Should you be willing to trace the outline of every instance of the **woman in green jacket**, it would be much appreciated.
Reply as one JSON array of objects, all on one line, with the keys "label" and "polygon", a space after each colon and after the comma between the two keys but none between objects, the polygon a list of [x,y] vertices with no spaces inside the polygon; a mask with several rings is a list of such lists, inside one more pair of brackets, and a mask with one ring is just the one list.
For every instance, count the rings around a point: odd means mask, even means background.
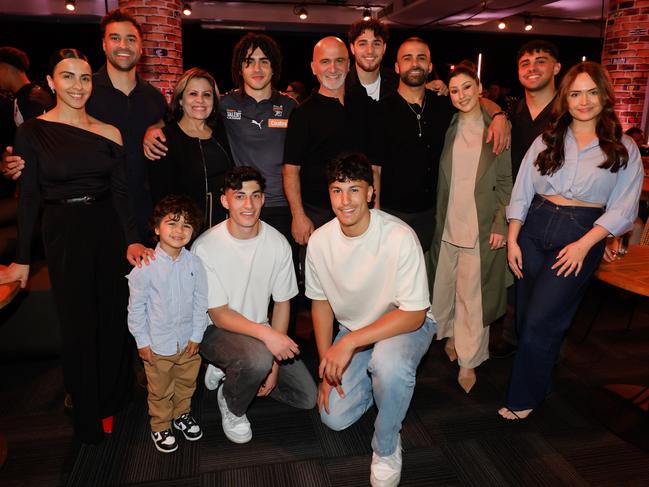
[{"label": "woman in green jacket", "polygon": [[468,393],[476,382],[475,368],[488,358],[488,325],[504,313],[506,308],[506,281],[511,279],[507,269],[505,243],[507,228],[505,217],[505,207],[508,203],[512,187],[510,151],[505,151],[497,156],[493,154],[492,143],[485,143],[486,131],[491,119],[481,108],[479,99],[482,88],[472,64],[464,62],[455,68],[449,79],[451,101],[458,110],[447,131],[439,169],[435,233],[429,256],[429,283],[431,287],[432,309],[438,325],[437,339],[448,338],[444,348],[451,361],[458,359],[459,365],[458,383]]}]

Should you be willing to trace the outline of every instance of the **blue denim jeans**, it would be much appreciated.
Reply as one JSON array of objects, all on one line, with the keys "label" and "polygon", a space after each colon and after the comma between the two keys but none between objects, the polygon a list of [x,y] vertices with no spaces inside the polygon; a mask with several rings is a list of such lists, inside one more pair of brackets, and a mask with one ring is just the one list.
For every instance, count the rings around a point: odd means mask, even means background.
[{"label": "blue denim jeans", "polygon": [[[413,332],[398,335],[375,343],[373,347],[354,354],[348,367],[343,374],[342,385],[345,397],[341,398],[333,388],[329,398],[329,414],[321,410],[321,421],[333,430],[342,430],[354,424],[375,402],[378,410],[372,442],[372,449],[380,456],[386,456],[395,452],[399,433],[413,394],[416,380],[416,371],[420,361],[428,349],[437,328],[435,323],[427,317],[422,326]],[[342,326],[334,342],[350,331]]]},{"label": "blue denim jeans", "polygon": [[590,280],[601,260],[605,244],[604,240],[594,245],[584,259],[579,277],[573,273],[568,277],[556,276],[558,269],[551,269],[560,250],[580,238],[592,228],[595,220],[603,213],[603,209],[571,206],[558,206],[537,195],[532,203],[518,239],[523,261],[523,278],[516,281],[517,304],[516,311],[519,346],[514,363],[507,401],[508,407],[513,410],[533,409],[541,403],[551,388],[551,377],[564,335],[570,326]]}]

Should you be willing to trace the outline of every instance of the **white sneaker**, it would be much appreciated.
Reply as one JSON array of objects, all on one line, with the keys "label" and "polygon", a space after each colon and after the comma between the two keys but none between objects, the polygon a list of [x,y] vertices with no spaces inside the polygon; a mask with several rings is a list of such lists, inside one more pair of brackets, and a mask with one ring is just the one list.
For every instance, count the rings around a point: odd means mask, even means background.
[{"label": "white sneaker", "polygon": [[399,436],[396,449],[394,453],[388,456],[379,456],[375,453],[373,453],[371,468],[370,483],[372,487],[396,487],[400,482],[402,466],[402,452],[400,436]]},{"label": "white sneaker", "polygon": [[221,413],[223,430],[226,437],[232,442],[241,444],[249,442],[252,438],[252,433],[250,424],[245,414],[241,416],[236,416],[228,409],[227,404],[222,392],[223,387],[219,387],[217,394],[217,402]]},{"label": "white sneaker", "polygon": [[220,369],[211,364],[208,364],[205,374],[204,379],[204,383],[207,390],[213,390],[217,389],[220,383],[223,379],[225,377],[225,373]]}]

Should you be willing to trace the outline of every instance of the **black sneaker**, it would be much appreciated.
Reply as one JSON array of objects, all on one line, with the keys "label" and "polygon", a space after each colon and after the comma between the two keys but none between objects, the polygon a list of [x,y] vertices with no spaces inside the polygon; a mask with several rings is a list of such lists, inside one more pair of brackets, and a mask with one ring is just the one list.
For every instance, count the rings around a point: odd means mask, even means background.
[{"label": "black sneaker", "polygon": [[168,453],[176,451],[178,447],[174,434],[171,428],[160,432],[151,432],[151,436],[154,442],[155,447],[161,452]]},{"label": "black sneaker", "polygon": [[178,418],[173,420],[172,423],[174,428],[182,432],[185,438],[190,441],[194,441],[199,439],[204,435],[199,425],[193,417],[189,413],[185,413]]}]

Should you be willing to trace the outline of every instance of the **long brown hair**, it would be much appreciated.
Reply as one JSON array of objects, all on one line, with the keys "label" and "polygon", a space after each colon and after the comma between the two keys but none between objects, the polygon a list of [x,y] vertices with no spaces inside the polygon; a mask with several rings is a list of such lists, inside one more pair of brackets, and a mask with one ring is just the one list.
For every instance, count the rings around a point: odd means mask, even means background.
[{"label": "long brown hair", "polygon": [[625,146],[621,143],[622,133],[622,127],[617,116],[614,111],[615,98],[611,82],[608,73],[604,67],[597,63],[589,61],[585,61],[574,66],[567,72],[562,81],[552,109],[552,122],[542,136],[546,149],[540,153],[535,163],[542,175],[552,175],[563,166],[565,156],[564,151],[564,143],[567,129],[573,120],[568,108],[568,98],[570,89],[577,76],[582,73],[588,74],[597,86],[602,106],[602,110],[598,117],[596,124],[596,134],[599,140],[599,146],[606,156],[606,160],[598,167],[615,173],[621,168],[625,168],[629,157]]}]

